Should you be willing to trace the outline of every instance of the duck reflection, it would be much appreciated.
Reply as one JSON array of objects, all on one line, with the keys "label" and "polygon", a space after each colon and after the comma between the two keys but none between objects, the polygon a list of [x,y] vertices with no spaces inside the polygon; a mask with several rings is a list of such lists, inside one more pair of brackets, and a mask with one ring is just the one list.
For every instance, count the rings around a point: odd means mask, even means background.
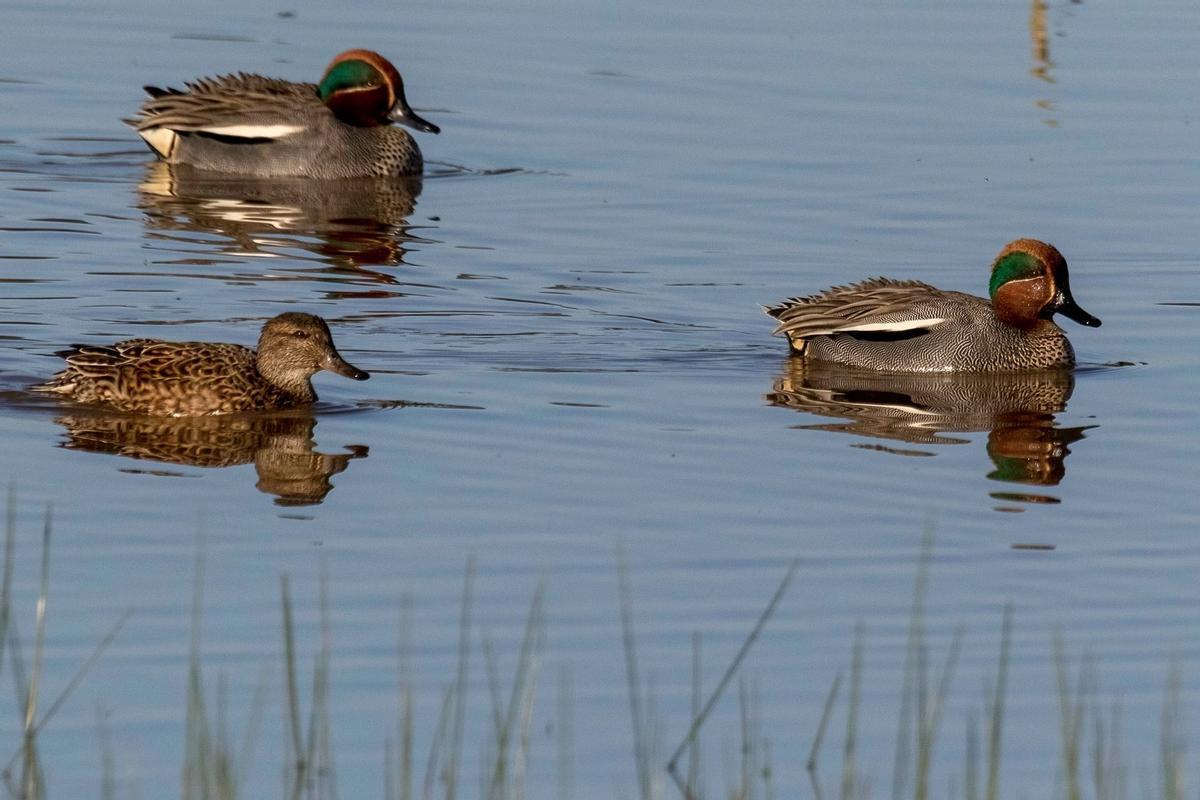
[{"label": "duck reflection", "polygon": [[[1083,438],[1090,427],[1058,427],[1055,415],[1064,410],[1074,388],[1074,375],[1068,370],[1015,373],[928,373],[894,374],[856,371],[790,359],[766,399],[774,405],[845,420],[837,423],[804,425],[800,427],[924,445],[967,444],[971,439],[951,435],[957,432],[988,431],[987,452],[996,468],[986,476],[994,480],[1040,486],[1056,486],[1065,476],[1065,460],[1071,444]],[[1037,493],[993,493],[999,499],[1039,503],[1058,502],[1056,498]],[[904,455],[933,455],[927,451],[880,447]]]},{"label": "duck reflection", "polygon": [[[147,225],[155,230],[215,233],[227,239],[215,248],[220,252],[239,255],[270,255],[282,248],[307,250],[337,268],[360,270],[371,265],[395,265],[403,262],[407,245],[414,240],[407,228],[422,187],[421,178],[361,178],[341,180],[268,179],[207,173],[181,165],[154,162],[147,165],[145,178],[139,186],[139,205],[147,214]],[[383,273],[370,273],[384,283],[393,280]]]},{"label": "duck reflection", "polygon": [[68,432],[62,447],[195,467],[224,467],[253,463],[258,477],[256,489],[275,496],[276,505],[295,506],[319,504],[333,487],[330,477],[344,471],[351,460],[368,456],[367,446],[348,445],[345,453],[331,454],[316,452],[313,433],[317,420],[307,411],[267,414],[169,418],[130,415],[109,412],[80,410],[56,419]]}]

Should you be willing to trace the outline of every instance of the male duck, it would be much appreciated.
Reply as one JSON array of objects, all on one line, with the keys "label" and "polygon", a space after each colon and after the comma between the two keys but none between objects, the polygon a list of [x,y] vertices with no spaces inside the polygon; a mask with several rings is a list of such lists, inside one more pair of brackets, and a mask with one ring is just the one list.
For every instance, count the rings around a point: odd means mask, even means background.
[{"label": "male duck", "polygon": [[774,333],[786,335],[794,352],[811,359],[878,371],[915,372],[1026,370],[1072,367],[1075,361],[1073,350],[1063,331],[1050,318],[1058,312],[1083,325],[1097,328],[1102,322],[1079,307],[1070,293],[1066,261],[1056,248],[1036,239],[1017,239],[1004,247],[993,264],[989,289],[991,302],[973,295],[938,289],[918,281],[900,281],[881,277],[846,286],[836,286],[813,296],[792,298],[764,310],[779,321]]},{"label": "male duck", "polygon": [[122,411],[157,416],[185,417],[280,409],[313,403],[317,399],[310,376],[323,369],[357,380],[368,380],[369,374],[347,363],[335,349],[328,326],[319,316],[291,311],[270,319],[263,327],[256,351],[238,344],[131,339],[108,346],[77,345],[58,354],[65,358],[68,366],[49,381],[31,388],[36,391],[55,393],[81,403],[102,404]]},{"label": "male duck", "polygon": [[243,73],[200,79],[187,83],[185,90],[144,87],[149,96],[134,118],[126,120],[162,160],[206,170],[260,177],[299,176],[317,178],[375,177],[420,175],[424,166],[421,152],[410,134],[390,124],[396,122],[436,135],[441,129],[417,115],[407,103],[400,74],[386,58],[371,50],[353,49],[334,57],[319,84],[300,83]]}]

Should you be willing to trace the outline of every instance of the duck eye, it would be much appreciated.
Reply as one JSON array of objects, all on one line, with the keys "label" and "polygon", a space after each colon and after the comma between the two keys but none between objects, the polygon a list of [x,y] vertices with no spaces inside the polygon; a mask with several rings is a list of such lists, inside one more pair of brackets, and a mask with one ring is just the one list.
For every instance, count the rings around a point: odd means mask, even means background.
[{"label": "duck eye", "polygon": [[307,331],[301,330],[295,330],[291,333],[294,337],[303,339],[308,337]]}]

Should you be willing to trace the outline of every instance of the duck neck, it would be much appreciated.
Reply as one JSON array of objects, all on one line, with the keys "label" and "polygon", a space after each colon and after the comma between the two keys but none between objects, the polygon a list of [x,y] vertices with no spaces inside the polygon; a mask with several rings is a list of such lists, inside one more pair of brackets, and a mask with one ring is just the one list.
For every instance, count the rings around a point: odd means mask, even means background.
[{"label": "duck neck", "polygon": [[256,365],[259,372],[270,385],[300,403],[311,403],[317,400],[317,396],[311,384],[311,374],[293,369],[288,369],[286,365],[271,364],[269,359],[264,359],[261,354],[256,357]]}]

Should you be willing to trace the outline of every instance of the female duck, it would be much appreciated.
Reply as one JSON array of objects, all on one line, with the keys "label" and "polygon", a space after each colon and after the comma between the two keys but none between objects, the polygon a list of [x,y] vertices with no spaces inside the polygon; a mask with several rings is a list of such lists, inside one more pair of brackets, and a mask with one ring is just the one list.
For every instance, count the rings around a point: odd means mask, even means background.
[{"label": "female duck", "polygon": [[297,176],[319,178],[408,176],[422,174],[422,155],[413,137],[391,123],[400,123],[424,132],[437,133],[441,129],[417,115],[407,103],[400,74],[388,60],[372,50],[356,49],[340,53],[327,68],[319,84],[300,83],[243,73],[206,78],[187,83],[185,90],[144,87],[149,96],[134,118],[126,120],[160,158],[170,163],[189,165],[199,169],[261,177]]},{"label": "female duck", "polygon": [[317,399],[310,376],[323,369],[357,380],[367,380],[370,375],[346,362],[334,347],[328,325],[318,316],[290,311],[270,319],[262,328],[257,351],[237,344],[131,339],[108,346],[77,345],[58,354],[66,359],[67,367],[44,384],[34,386],[32,390],[58,394],[81,403],[106,405],[121,411],[158,416],[186,417],[281,409],[314,403]]},{"label": "female duck", "polygon": [[879,371],[912,372],[1027,370],[1072,367],[1075,354],[1063,331],[1051,319],[1056,312],[1091,328],[1102,323],[1077,305],[1070,292],[1066,261],[1056,248],[1039,240],[1018,239],[1005,246],[993,263],[989,291],[991,302],[973,295],[938,289],[918,281],[900,281],[881,277],[846,286],[838,286],[812,296],[791,298],[764,310],[779,321],[774,333],[786,335],[794,352],[811,359]]}]

